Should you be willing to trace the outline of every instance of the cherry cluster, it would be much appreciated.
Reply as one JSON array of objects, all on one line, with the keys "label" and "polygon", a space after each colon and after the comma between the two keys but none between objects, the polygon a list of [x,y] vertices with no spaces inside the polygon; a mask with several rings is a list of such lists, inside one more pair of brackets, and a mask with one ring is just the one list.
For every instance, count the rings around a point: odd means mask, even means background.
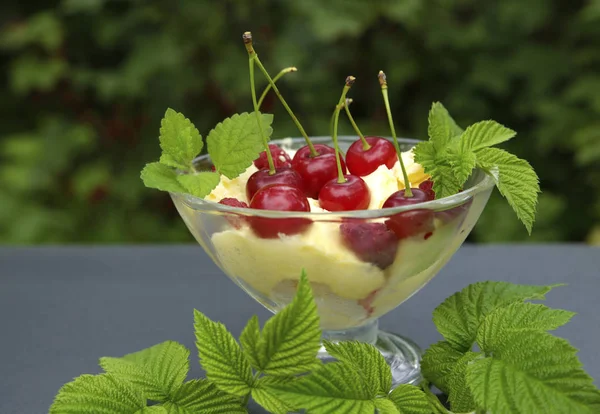
[{"label": "cherry cluster", "polygon": [[[257,65],[298,127],[306,142],[292,158],[281,148],[273,144],[268,144],[267,139],[263,137],[265,149],[253,163],[259,170],[251,175],[246,185],[246,195],[250,205],[233,198],[222,199],[220,203],[231,206],[274,211],[299,212],[310,212],[309,198],[318,200],[320,207],[328,211],[336,212],[368,209],[371,200],[370,190],[363,178],[383,166],[392,169],[399,161],[407,188],[394,193],[383,203],[383,208],[410,206],[436,199],[430,181],[426,181],[417,188],[411,188],[396,138],[387,93],[387,84],[384,72],[378,74],[394,143],[380,136],[363,136],[352,118],[346,94],[355,81],[354,76],[347,77],[343,91],[332,118],[332,134],[333,146],[312,143],[259,60],[253,47],[251,34],[247,31],[243,37],[250,59],[250,76],[254,107],[259,125],[260,121],[254,88],[253,66]],[[434,232],[434,211],[424,208],[409,210],[392,215],[382,222],[367,222],[363,220],[345,220],[340,227],[340,233],[344,244],[363,260],[385,269],[393,262],[399,240],[419,235],[428,238]],[[310,219],[302,217],[277,218],[254,216],[244,218],[257,236],[264,238],[276,238],[281,234],[292,235],[305,232],[312,223]],[[337,141],[337,130],[339,114],[342,109],[346,112],[359,137],[347,150],[344,158]],[[239,227],[239,221],[233,225]]]}]

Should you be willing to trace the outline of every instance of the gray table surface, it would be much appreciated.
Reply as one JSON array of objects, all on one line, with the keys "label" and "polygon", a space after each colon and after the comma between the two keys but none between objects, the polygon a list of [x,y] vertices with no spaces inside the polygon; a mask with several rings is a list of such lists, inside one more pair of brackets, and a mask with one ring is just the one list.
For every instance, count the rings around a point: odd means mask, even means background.
[{"label": "gray table surface", "polygon": [[[80,247],[0,248],[0,414],[34,414],[46,412],[60,386],[81,374],[100,372],[96,362],[100,356],[121,356],[169,339],[181,342],[192,350],[190,377],[202,374],[195,355],[192,312],[195,308],[224,323],[237,336],[250,316],[256,313],[263,323],[270,315],[221,273],[199,246],[150,247]],[[600,248],[570,245],[524,246],[463,246],[451,261],[430,284],[404,304],[381,319],[380,327],[409,336],[424,348],[440,339],[431,320],[431,311],[447,296],[473,282],[485,280],[503,280],[516,283],[545,284],[566,282],[570,285],[551,292],[547,302],[550,306],[568,309],[579,313],[571,322],[556,333],[570,340],[580,351],[580,359],[597,384],[600,377],[600,360],[597,349],[600,338]]]}]

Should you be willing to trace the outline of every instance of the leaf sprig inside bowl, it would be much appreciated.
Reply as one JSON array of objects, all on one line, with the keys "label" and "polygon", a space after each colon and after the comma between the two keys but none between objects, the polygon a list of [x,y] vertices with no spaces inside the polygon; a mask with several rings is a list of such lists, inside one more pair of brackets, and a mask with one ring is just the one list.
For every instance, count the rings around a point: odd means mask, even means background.
[{"label": "leaf sprig inside bowl", "polygon": [[[478,412],[523,414],[552,413],[592,414],[600,411],[600,393],[576,356],[577,350],[566,341],[547,332],[568,322],[574,313],[528,302],[542,299],[554,286],[517,285],[504,282],[484,282],[476,283],[451,296],[434,311],[433,320],[444,339],[425,351],[422,362],[424,379],[419,386],[404,384],[392,389],[391,371],[382,355],[372,345],[350,341],[323,344],[337,361],[324,364],[317,358],[321,333],[316,305],[306,276],[302,274],[295,298],[286,308],[269,319],[261,330],[256,316],[251,318],[241,334],[238,343],[222,324],[211,320],[199,311],[194,311],[194,323],[199,360],[207,378],[186,380],[189,367],[189,352],[183,345],[170,341],[118,358],[100,358],[100,365],[105,372],[98,375],[82,375],[60,389],[50,409],[50,414],[95,413],[119,414],[150,413],[245,413],[250,398],[271,413],[285,413],[304,409],[308,413],[369,413],[428,414]],[[447,394],[451,411],[430,390],[430,383]]]}]

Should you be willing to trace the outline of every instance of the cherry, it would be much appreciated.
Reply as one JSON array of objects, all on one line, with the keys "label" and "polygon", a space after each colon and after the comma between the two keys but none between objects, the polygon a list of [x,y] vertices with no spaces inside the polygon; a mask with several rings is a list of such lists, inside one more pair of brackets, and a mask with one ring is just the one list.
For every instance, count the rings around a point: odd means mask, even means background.
[{"label": "cherry", "polygon": [[429,179],[424,181],[419,184],[419,189],[423,190],[429,194],[431,200],[435,199],[435,193],[433,190],[433,184],[434,184],[432,180]]},{"label": "cherry", "polygon": [[[293,186],[278,184],[273,184],[262,188],[255,194],[250,203],[250,208],[268,210],[310,212],[310,205],[306,197],[301,190]],[[248,219],[253,230],[259,237],[266,238],[277,238],[279,234],[293,235],[304,232],[312,223],[312,220],[301,218],[272,218],[255,216]]]},{"label": "cherry", "polygon": [[337,172],[337,177],[326,182],[321,189],[318,196],[320,206],[324,209],[331,211],[338,211],[359,210],[368,208],[371,197],[369,189],[367,185],[362,178],[351,174],[344,175],[344,174],[337,137],[339,114],[344,105],[346,95],[356,79],[352,76],[348,76],[339,101],[335,108],[332,119],[333,123],[332,138],[335,149],[335,157]]},{"label": "cherry", "polygon": [[340,231],[343,243],[358,256],[361,260],[374,264],[380,268],[385,269],[391,265],[394,261],[399,241],[395,234],[388,229],[384,223],[351,222],[343,223],[340,227]]},{"label": "cherry", "polygon": [[[315,144],[314,147],[318,155],[312,158],[309,146],[304,146],[297,151],[292,161],[292,168],[298,172],[302,176],[307,196],[317,200],[319,192],[325,183],[338,176],[335,153],[335,149],[323,144]],[[346,167],[342,159],[341,161],[342,167],[342,171],[346,172]]]},{"label": "cherry", "polygon": [[[275,168],[287,167],[291,169],[291,159],[287,153],[281,148],[274,144],[268,144],[269,148]],[[259,169],[264,169],[269,167],[266,151],[260,153],[258,158],[254,161],[254,165]]]},{"label": "cherry", "polygon": [[346,181],[340,183],[336,177],[325,184],[319,193],[318,197],[321,208],[330,211],[339,211],[360,210],[367,209],[369,205],[371,197],[369,188],[363,179],[357,176],[348,174],[343,176]]},{"label": "cherry", "polygon": [[225,205],[233,207],[244,208],[248,208],[248,204],[235,198],[227,197],[229,198],[224,198],[219,201],[219,203]]},{"label": "cherry", "polygon": [[[398,238],[403,239],[422,233],[434,232],[434,212],[427,209],[415,209],[396,214],[390,217],[385,223],[388,228],[395,233]],[[405,195],[405,190],[401,190],[394,193],[384,202],[383,208],[397,207],[418,204],[424,202],[431,201],[431,195],[427,192],[417,188],[411,188],[412,196]]]},{"label": "cherry", "polygon": [[274,174],[270,174],[270,170],[267,168],[259,170],[251,175],[246,184],[246,194],[248,200],[252,200],[253,196],[262,188],[272,184],[283,184],[292,186],[298,188],[302,191],[304,191],[304,186],[302,178],[295,170],[286,167],[276,169]]},{"label": "cherry", "polygon": [[[248,208],[248,204],[235,198],[224,198],[219,201],[219,204],[221,204],[233,207],[244,208]],[[242,225],[245,220],[245,217],[238,217],[233,213],[227,213],[226,218],[233,227],[237,229],[241,228]]]},{"label": "cherry", "polygon": [[346,154],[346,164],[349,171],[353,174],[359,176],[366,176],[372,173],[381,165],[386,165],[388,169],[392,169],[398,158],[393,144],[389,141],[380,137],[368,136],[364,138],[368,144],[368,148],[365,148],[364,142],[360,140],[355,141],[349,148]]}]

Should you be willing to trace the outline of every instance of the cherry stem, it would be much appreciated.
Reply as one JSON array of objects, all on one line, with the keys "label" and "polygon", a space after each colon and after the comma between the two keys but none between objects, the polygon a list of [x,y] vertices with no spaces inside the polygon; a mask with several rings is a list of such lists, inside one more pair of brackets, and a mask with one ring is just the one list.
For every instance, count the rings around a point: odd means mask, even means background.
[{"label": "cherry stem", "polygon": [[[294,72],[298,71],[296,67],[288,67],[283,69],[273,78],[273,82],[275,83],[283,76],[288,73]],[[261,96],[258,101],[258,104],[259,110],[262,105],[263,102],[271,88],[271,84],[267,84]]]},{"label": "cherry stem", "polygon": [[352,99],[346,99],[346,102],[344,106],[347,115],[355,131],[360,138],[362,142],[364,151],[368,151],[371,147],[368,143],[355,122],[350,112],[349,107],[349,106],[352,101]]},{"label": "cherry stem", "polygon": [[411,197],[413,196],[410,183],[408,179],[408,175],[405,167],[403,162],[402,155],[397,139],[392,116],[389,102],[387,82],[385,73],[383,71],[379,71],[378,77],[381,88],[386,110],[391,132],[392,133],[393,143],[396,150],[402,172],[404,180],[405,186],[405,190],[404,195],[407,197]]},{"label": "cherry stem", "polygon": [[250,31],[243,33],[244,42],[249,55],[253,58],[260,69],[266,78],[279,99],[299,130],[301,134],[304,138],[308,147],[309,147],[311,157],[315,157],[319,155],[310,140],[304,129],[283,97],[272,79],[260,60],[252,45],[252,35]]},{"label": "cherry stem", "polygon": [[250,32],[246,32],[242,37],[249,54],[249,66],[250,78],[251,92],[254,110],[258,124],[259,129],[264,145],[269,167],[269,174],[272,175],[276,172],[271,152],[269,147],[267,138],[264,131],[257,101],[254,78],[254,63],[257,55],[253,52],[251,37],[250,35],[249,39],[246,35]]},{"label": "cherry stem", "polygon": [[341,166],[340,153],[337,137],[339,115],[340,111],[344,105],[347,93],[355,81],[355,77],[351,76],[348,76],[339,101],[335,108],[333,118],[333,131],[332,138],[334,145],[335,151],[336,161],[338,172],[338,183],[344,183],[347,181],[345,177]]}]

